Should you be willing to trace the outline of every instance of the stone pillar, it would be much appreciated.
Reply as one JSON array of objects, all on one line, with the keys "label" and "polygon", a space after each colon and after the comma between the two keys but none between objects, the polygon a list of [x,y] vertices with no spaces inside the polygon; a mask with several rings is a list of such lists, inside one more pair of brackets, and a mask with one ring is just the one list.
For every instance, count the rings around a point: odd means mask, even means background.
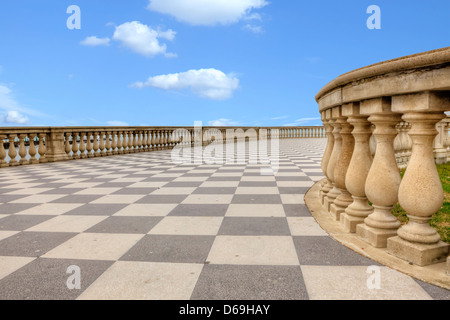
[{"label": "stone pillar", "polygon": [[396,161],[393,143],[397,134],[396,125],[401,119],[401,115],[391,112],[391,98],[378,98],[365,101],[361,103],[361,114],[373,114],[367,119],[375,125],[374,135],[377,143],[375,156],[366,180],[365,189],[367,197],[373,204],[374,210],[364,221],[364,224],[358,224],[356,231],[359,237],[373,246],[377,248],[385,248],[389,237],[396,236],[400,223],[391,213],[393,206],[398,202],[398,190],[401,179],[399,170]]},{"label": "stone pillar", "polygon": [[69,157],[65,151],[64,140],[64,129],[56,128],[51,128],[46,138],[46,157],[49,162],[61,161],[69,159]]},{"label": "stone pillar", "polygon": [[445,118],[444,110],[448,109],[450,105],[450,95],[435,94],[427,92],[422,94],[399,96],[394,99],[394,106],[403,112],[406,108],[414,110],[407,113],[402,117],[412,125],[408,134],[411,138],[413,146],[410,161],[399,189],[399,201],[401,206],[407,213],[409,222],[398,230],[398,236],[388,240],[388,252],[396,256],[420,266],[424,266],[445,261],[449,251],[449,245],[441,241],[438,232],[428,224],[434,213],[441,208],[444,197],[442,186],[435,164],[433,152],[433,141],[437,134],[436,124]]},{"label": "stone pillar", "polygon": [[373,208],[369,205],[365,190],[365,185],[367,177],[373,161],[369,143],[372,133],[371,129],[372,125],[368,120],[368,116],[361,115],[359,106],[353,110],[353,113],[347,120],[354,127],[352,134],[355,140],[355,145],[352,158],[347,171],[346,180],[346,187],[352,196],[353,202],[346,208],[341,220],[343,224],[344,228],[347,232],[356,233],[356,225],[363,223],[365,218],[369,216],[373,212]]},{"label": "stone pillar", "polygon": [[[346,188],[346,175],[352,156],[354,148],[354,138],[351,133],[353,128],[349,122],[348,122],[346,117],[341,117],[336,121],[340,123],[342,128],[340,132],[342,139],[342,148],[334,172],[335,186],[340,189],[340,194],[331,206],[330,211],[334,218],[339,221],[341,215],[345,210],[353,201],[351,195]],[[354,103],[342,105],[342,115],[346,116],[351,113]]]},{"label": "stone pillar", "polygon": [[326,197],[328,193],[333,187],[332,183],[327,173],[328,163],[329,163],[334,146],[334,136],[332,133],[334,127],[330,124],[331,120],[331,110],[326,110],[322,115],[325,127],[327,139],[327,144],[322,160],[321,164],[322,170],[326,178],[326,181],[320,191],[320,197],[322,205],[323,205]]},{"label": "stone pillar", "polygon": [[330,212],[331,206],[337,197],[342,192],[337,188],[334,174],[336,165],[340,155],[342,147],[342,138],[340,134],[341,128],[341,123],[336,120],[341,117],[341,107],[335,107],[330,111],[332,112],[330,124],[332,125],[333,129],[332,133],[334,137],[334,146],[328,165],[327,170],[328,176],[332,183],[333,187],[327,194],[326,199],[325,197],[324,205],[328,212]]}]

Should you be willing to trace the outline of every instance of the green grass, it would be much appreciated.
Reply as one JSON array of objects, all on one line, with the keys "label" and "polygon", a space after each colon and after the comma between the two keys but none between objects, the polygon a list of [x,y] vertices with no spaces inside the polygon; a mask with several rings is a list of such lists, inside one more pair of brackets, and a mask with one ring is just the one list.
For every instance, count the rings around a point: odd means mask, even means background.
[{"label": "green grass", "polygon": [[[443,205],[439,211],[435,213],[429,223],[433,228],[435,228],[441,237],[442,241],[450,244],[450,163],[447,164],[437,165],[437,170],[439,174],[442,184],[444,192],[444,200]],[[400,204],[395,204],[392,213],[402,224],[406,224],[409,220],[405,211],[401,208]],[[401,170],[400,175],[401,173],[402,178],[405,170]]]}]

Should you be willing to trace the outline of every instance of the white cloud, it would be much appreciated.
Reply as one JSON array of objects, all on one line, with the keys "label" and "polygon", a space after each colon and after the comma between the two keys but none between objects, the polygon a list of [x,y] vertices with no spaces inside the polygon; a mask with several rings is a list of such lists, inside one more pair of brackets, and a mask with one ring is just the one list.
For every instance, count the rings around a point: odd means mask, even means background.
[{"label": "white cloud", "polygon": [[0,84],[0,122],[11,124],[24,124],[29,121],[28,116],[46,117],[46,115],[38,111],[28,108],[21,106],[13,95],[12,90],[7,86],[3,84]]},{"label": "white cloud", "polygon": [[274,117],[270,119],[272,120],[280,120],[289,118],[289,116],[277,116],[279,117]]},{"label": "white cloud", "polygon": [[[320,120],[322,119],[319,117],[315,117],[317,118],[301,118],[294,121],[296,122],[287,124],[283,125],[285,126],[301,126],[301,125]],[[321,125],[319,124],[315,124],[311,126]]]},{"label": "white cloud", "polygon": [[166,52],[167,48],[166,44],[161,44],[159,39],[163,39],[172,41],[175,38],[176,32],[170,29],[166,31],[155,30],[146,25],[136,21],[124,23],[116,27],[114,32],[113,39],[122,43],[126,47],[137,53],[147,57],[152,57],[161,54],[171,57],[174,55]]},{"label": "white cloud", "polygon": [[95,36],[90,36],[88,37],[79,43],[86,46],[109,46],[110,42],[110,39],[106,37],[107,38],[99,38]]},{"label": "white cloud", "polygon": [[107,124],[109,126],[129,126],[129,124],[125,122],[121,121],[108,121]]},{"label": "white cloud", "polygon": [[239,79],[231,75],[227,75],[221,71],[212,68],[208,69],[190,70],[186,72],[162,75],[151,77],[144,83],[139,81],[131,86],[139,88],[148,87],[158,88],[164,90],[175,90],[190,89],[195,94],[203,98],[215,100],[225,100],[230,98],[232,94],[239,86]]},{"label": "white cloud", "polygon": [[264,30],[262,26],[258,26],[249,24],[247,24],[242,28],[245,30],[247,30],[251,32],[256,34],[260,34],[264,32]]},{"label": "white cloud", "polygon": [[26,124],[29,120],[28,118],[17,111],[8,111],[3,117],[2,115],[3,121],[4,122],[10,124]]},{"label": "white cloud", "polygon": [[238,122],[230,120],[230,119],[221,118],[216,120],[208,121],[208,126],[217,126],[221,127],[228,126],[238,126],[239,124]]},{"label": "white cloud", "polygon": [[250,17],[256,18],[252,10],[261,8],[269,4],[266,0],[262,0],[182,0],[150,0],[147,8],[153,11],[174,16],[177,20],[194,25],[213,25],[220,24],[225,25],[235,23],[242,19]]}]

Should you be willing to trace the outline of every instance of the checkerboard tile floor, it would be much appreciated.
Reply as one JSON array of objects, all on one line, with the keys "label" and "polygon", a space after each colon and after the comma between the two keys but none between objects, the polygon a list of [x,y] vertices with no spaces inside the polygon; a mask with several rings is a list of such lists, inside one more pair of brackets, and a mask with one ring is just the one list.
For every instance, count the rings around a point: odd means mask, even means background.
[{"label": "checkerboard tile floor", "polygon": [[[421,282],[376,263],[338,244],[319,227],[304,204],[303,195],[317,181],[323,178],[320,163],[326,141],[322,139],[280,140],[279,170],[270,175],[262,175],[260,170],[269,165],[248,162],[219,164],[174,164],[169,150],[11,168],[0,169],[0,299],[114,299],[219,300],[260,299],[264,300],[315,299],[450,299],[449,291]],[[368,266],[379,266],[381,278],[380,289],[368,289]],[[73,273],[68,273],[69,266],[78,266],[81,288],[69,289],[66,283]],[[248,160],[249,149],[244,153]]]}]

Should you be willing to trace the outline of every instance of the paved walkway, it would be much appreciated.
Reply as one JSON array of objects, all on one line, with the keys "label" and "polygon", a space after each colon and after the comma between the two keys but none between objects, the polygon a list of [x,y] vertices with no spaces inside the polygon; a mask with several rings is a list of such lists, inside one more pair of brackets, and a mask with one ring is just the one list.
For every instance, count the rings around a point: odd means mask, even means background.
[{"label": "paved walkway", "polygon": [[261,164],[192,164],[176,165],[171,160],[171,151],[160,151],[20,167],[0,169],[0,299],[194,299],[223,300],[258,299],[267,300],[284,299],[450,299],[450,292],[414,279],[368,259],[341,245],[320,228],[304,204],[303,194],[317,181],[323,178],[320,168],[321,157],[326,141],[322,139],[281,140],[280,149],[280,167],[276,175],[260,175]]}]

